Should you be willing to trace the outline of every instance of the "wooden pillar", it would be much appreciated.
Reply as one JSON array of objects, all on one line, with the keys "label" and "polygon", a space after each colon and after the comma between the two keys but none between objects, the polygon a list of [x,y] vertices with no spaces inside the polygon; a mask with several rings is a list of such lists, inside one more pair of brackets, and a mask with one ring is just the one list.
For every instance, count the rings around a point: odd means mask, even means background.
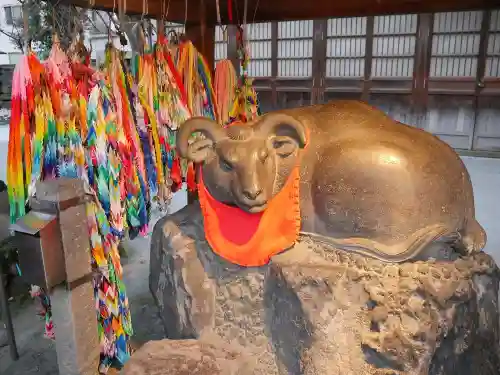
[{"label": "wooden pillar", "polygon": [[483,18],[481,27],[476,75],[476,81],[474,101],[474,109],[475,113],[474,117],[474,121],[469,134],[469,142],[468,149],[471,150],[475,149],[477,125],[481,103],[480,99],[481,93],[485,86],[484,81],[488,51],[489,32],[491,20],[491,10],[484,10],[482,16]]},{"label": "wooden pillar", "polygon": [[279,109],[278,102],[277,82],[278,78],[278,30],[279,26],[278,21],[273,21],[271,24],[271,78],[272,100],[272,106],[273,110]]},{"label": "wooden pillar", "polygon": [[365,62],[363,80],[363,85],[361,99],[367,102],[370,100],[370,93],[371,93],[373,56],[374,32],[374,16],[369,16],[367,19],[366,45],[365,52]]},{"label": "wooden pillar", "polygon": [[193,44],[204,56],[212,74],[213,74],[214,70],[215,37],[215,25],[207,25],[206,20],[206,12],[205,1],[201,0],[199,10],[199,21],[195,23],[187,23],[185,26],[185,34],[187,39],[191,40]]},{"label": "wooden pillar", "polygon": [[[210,26],[206,24],[204,16],[204,1],[202,0],[200,8],[200,18],[203,14],[203,17],[198,24],[187,24],[185,27],[185,35],[187,39],[191,41],[198,51],[202,53],[209,67],[212,77],[214,74],[215,56],[215,25]],[[193,192],[187,191],[187,203],[191,204],[197,201],[198,197],[197,192]],[[198,176],[198,171],[196,168],[196,180]]]},{"label": "wooden pillar", "polygon": [[[214,74],[215,56],[215,25],[207,25],[206,20],[206,11],[205,0],[201,0],[199,10],[199,21],[195,23],[187,23],[185,26],[185,35],[187,39],[191,41],[198,51],[202,53],[209,67],[211,73]],[[188,191],[187,196],[188,204],[194,203],[197,199],[197,192],[192,193]]]}]

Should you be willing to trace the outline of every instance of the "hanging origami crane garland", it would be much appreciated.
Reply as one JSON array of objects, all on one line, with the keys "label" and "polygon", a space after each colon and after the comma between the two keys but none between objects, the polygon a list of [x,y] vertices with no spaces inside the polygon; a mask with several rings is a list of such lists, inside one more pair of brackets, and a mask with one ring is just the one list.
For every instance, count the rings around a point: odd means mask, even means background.
[{"label": "hanging origami crane garland", "polygon": [[[106,135],[106,130],[113,128],[115,116],[109,111],[105,117],[106,96],[99,96],[103,82],[95,82],[89,100],[88,113],[84,115],[87,106],[85,100],[89,77],[88,70],[77,79],[73,74],[76,68],[82,73],[82,67],[70,61],[55,42],[47,62],[40,63],[32,53],[28,54],[16,68],[13,85],[14,102],[12,108],[13,118],[11,122],[8,159],[8,180],[11,187],[11,219],[15,220],[24,213],[27,198],[34,194],[34,186],[37,181],[63,177],[81,178],[88,183],[95,193],[95,199],[88,203],[87,209],[93,266],[98,275],[94,281],[98,314],[98,327],[101,345],[101,371],[105,372],[111,364],[123,365],[129,355],[128,341],[132,332],[128,305],[117,248],[123,229],[117,178],[122,164],[113,153],[115,149],[107,147],[113,144],[113,131]],[[53,337],[49,297],[39,288],[35,288],[34,296],[38,296],[43,303],[47,337]],[[94,161],[99,161],[99,167],[107,166],[98,170]],[[81,136],[85,136],[85,148]],[[21,86],[27,82],[26,89]]]},{"label": "hanging origami crane garland", "polygon": [[225,59],[217,62],[215,69],[215,73],[214,88],[221,118],[220,117],[221,124],[225,126],[231,123],[236,116],[231,112],[235,110],[235,106],[238,102],[237,90],[238,78],[234,66],[230,60]]},{"label": "hanging origami crane garland", "polygon": [[237,46],[238,56],[240,63],[240,75],[238,80],[236,96],[238,98],[231,112],[232,121],[238,121],[245,122],[250,121],[260,115],[260,110],[256,92],[248,75],[248,67],[250,56],[249,57],[248,45],[245,39],[245,32],[242,26],[240,24],[237,29]]},{"label": "hanging origami crane garland", "polygon": [[244,39],[243,27],[239,26],[237,31],[238,53],[239,69],[240,73],[238,77],[231,60],[222,60],[218,62],[216,66],[214,87],[217,99],[217,103],[221,114],[220,121],[222,125],[226,126],[234,122],[248,122],[260,115],[259,105],[256,92],[252,84],[252,80],[248,76],[248,69],[249,57],[247,45]]},{"label": "hanging origami crane garland", "polygon": [[[111,365],[122,366],[130,355],[129,340],[133,333],[128,303],[118,249],[119,241],[128,234],[132,238],[138,234],[147,234],[152,205],[166,206],[171,196],[185,181],[190,191],[197,189],[193,164],[180,159],[175,150],[176,131],[190,116],[206,116],[218,121],[230,118],[229,113],[219,114],[209,69],[204,58],[188,40],[173,48],[162,35],[155,46],[149,46],[132,62],[130,71],[126,66],[122,54],[111,46],[107,50],[103,71],[96,71],[90,67],[90,57],[81,40],[76,40],[66,53],[62,51],[56,37],[49,58],[41,63],[32,52],[28,52],[17,65],[13,77],[12,104],[8,156],[8,191],[11,208],[10,214],[12,223],[26,213],[28,199],[35,194],[35,184],[39,181],[62,177],[81,178],[92,193],[87,207],[88,225],[92,263],[96,275],[94,282],[98,327],[101,349],[100,372],[106,372]],[[47,337],[54,337],[49,298],[41,288],[35,288],[32,293],[42,301]]]}]

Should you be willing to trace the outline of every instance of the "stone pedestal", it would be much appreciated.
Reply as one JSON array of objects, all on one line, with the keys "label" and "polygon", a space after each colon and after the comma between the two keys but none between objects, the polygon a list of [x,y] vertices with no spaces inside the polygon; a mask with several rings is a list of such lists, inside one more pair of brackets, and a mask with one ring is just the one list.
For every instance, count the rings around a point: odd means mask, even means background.
[{"label": "stone pedestal", "polygon": [[205,241],[201,214],[197,205],[191,205],[175,214],[160,220],[154,228],[151,246],[150,288],[158,304],[168,339],[197,339],[217,345],[229,345],[232,349],[245,354],[259,374],[344,375],[394,374],[437,375],[496,375],[500,366],[499,357],[498,268],[490,257],[483,253],[449,262],[422,262],[390,264],[337,250],[326,244],[320,244],[303,236],[294,248],[273,258],[269,265],[257,268],[242,268],[228,263],[213,253]]}]

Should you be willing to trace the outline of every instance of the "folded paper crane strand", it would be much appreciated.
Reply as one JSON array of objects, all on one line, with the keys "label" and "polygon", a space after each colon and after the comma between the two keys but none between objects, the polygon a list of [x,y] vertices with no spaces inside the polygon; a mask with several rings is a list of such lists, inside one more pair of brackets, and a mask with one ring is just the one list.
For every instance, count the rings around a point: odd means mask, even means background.
[{"label": "folded paper crane strand", "polygon": [[[196,189],[194,166],[179,158],[175,150],[176,132],[182,124],[193,115],[221,119],[209,69],[203,57],[188,40],[173,48],[164,37],[160,37],[157,44],[148,48],[127,67],[120,52],[111,47],[106,50],[106,60],[102,71],[96,71],[90,65],[89,55],[78,55],[75,51],[85,51],[83,44],[72,44],[68,52],[63,52],[56,38],[48,59],[42,62],[30,50],[21,60],[14,70],[12,89],[12,116],[10,125],[7,175],[11,222],[26,214],[28,199],[34,195],[36,182],[62,177],[83,179],[91,197],[86,207],[92,265],[95,272],[94,286],[101,355],[100,373],[105,373],[111,365],[122,366],[130,356],[129,342],[133,332],[128,301],[118,249],[119,242],[128,234],[131,238],[139,234],[147,234],[149,219],[154,205],[166,206],[172,194],[186,182],[190,192]],[[49,298],[41,288],[34,287],[35,293],[43,302],[47,337],[54,338]]]}]

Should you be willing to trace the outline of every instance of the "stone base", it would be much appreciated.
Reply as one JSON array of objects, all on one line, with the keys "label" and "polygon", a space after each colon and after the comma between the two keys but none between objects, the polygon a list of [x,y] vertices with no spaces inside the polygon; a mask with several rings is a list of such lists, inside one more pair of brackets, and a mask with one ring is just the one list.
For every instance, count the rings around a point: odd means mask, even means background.
[{"label": "stone base", "polygon": [[189,375],[197,374],[204,375],[261,375],[252,371],[252,364],[244,360],[241,354],[231,349],[227,346],[216,346],[210,343],[204,343],[198,340],[163,340],[149,342],[136,352],[128,362],[122,372],[123,375]]},{"label": "stone base", "polygon": [[218,345],[226,345],[250,358],[258,374],[345,375],[391,374],[440,375],[498,375],[500,370],[498,300],[499,272],[493,260],[483,253],[449,262],[411,262],[400,264],[386,264],[376,260],[336,250],[328,245],[303,236],[294,248],[273,258],[269,265],[257,268],[243,268],[226,262],[211,251],[205,240],[201,214],[197,205],[191,205],[177,213],[160,220],[154,228],[151,249],[150,289],[157,301],[168,339],[198,339]]}]

